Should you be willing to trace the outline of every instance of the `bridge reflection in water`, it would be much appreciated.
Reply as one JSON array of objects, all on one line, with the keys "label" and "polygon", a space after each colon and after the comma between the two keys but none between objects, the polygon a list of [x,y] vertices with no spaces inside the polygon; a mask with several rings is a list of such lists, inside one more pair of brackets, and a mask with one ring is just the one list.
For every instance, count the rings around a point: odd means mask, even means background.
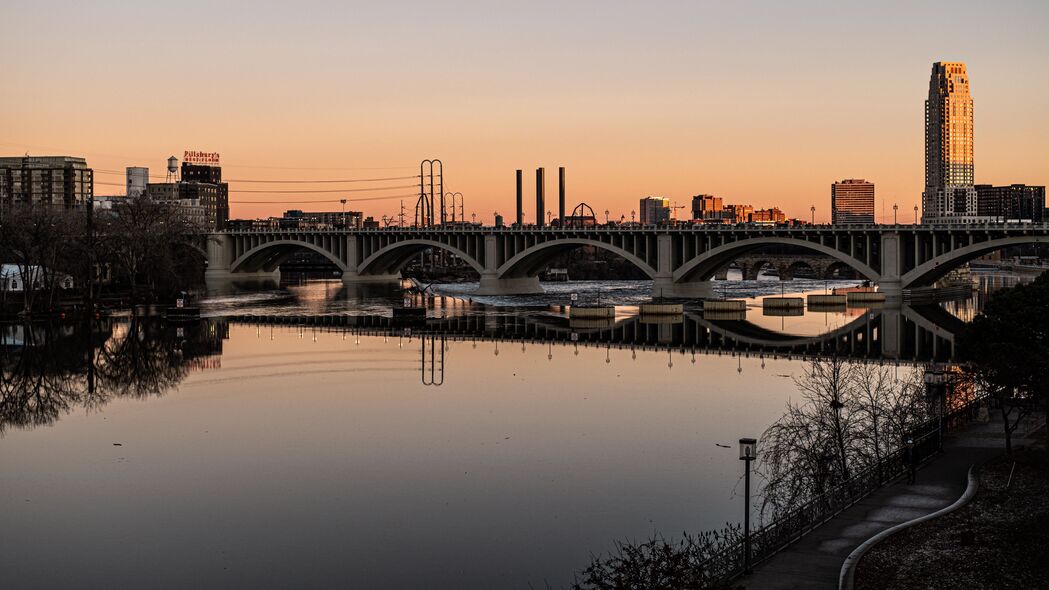
[{"label": "bridge reflection in water", "polygon": [[913,364],[955,361],[955,337],[965,323],[937,306],[903,306],[894,308],[869,309],[848,323],[822,334],[806,336],[772,330],[741,318],[705,317],[701,311],[678,316],[650,318],[635,315],[617,319],[579,321],[548,313],[470,312],[450,317],[429,318],[424,322],[407,324],[384,316],[314,315],[310,316],[266,315],[233,316],[225,320],[208,320],[253,325],[310,327],[315,330],[401,338],[420,349],[420,366],[423,382],[428,385],[442,385],[447,345],[449,341],[512,342],[640,350],[662,350],[703,354],[729,354],[747,357],[802,359],[834,355],[875,362],[895,362]]}]

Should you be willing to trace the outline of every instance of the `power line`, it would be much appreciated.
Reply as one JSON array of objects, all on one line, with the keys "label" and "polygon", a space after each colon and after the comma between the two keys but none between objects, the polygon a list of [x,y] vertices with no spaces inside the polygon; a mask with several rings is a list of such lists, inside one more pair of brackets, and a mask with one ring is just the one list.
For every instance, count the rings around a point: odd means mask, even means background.
[{"label": "power line", "polygon": [[[248,201],[238,200],[231,203],[236,204],[304,204],[327,203],[341,203],[342,199],[326,199],[322,200],[268,201]],[[397,195],[377,197],[365,197],[346,199],[348,203],[353,202],[374,201],[400,199],[415,196],[413,193],[408,195]]]},{"label": "power line", "polygon": [[[398,185],[400,186],[370,187],[339,189],[319,189],[297,190],[277,190],[243,189],[231,189],[229,193],[249,193],[272,194],[299,194],[322,193],[339,193],[370,192],[390,190],[399,190],[409,188],[417,188],[417,185]],[[97,181],[93,183],[97,185],[114,186],[126,186],[121,183],[112,183]]]},{"label": "power line", "polygon": [[[332,179],[310,180],[275,180],[253,179],[227,179],[223,182],[236,183],[292,184],[354,183],[363,182],[378,182],[415,179],[419,177],[417,175],[374,178],[352,179]],[[124,176],[125,172],[98,169],[94,169],[95,173],[118,175]],[[149,178],[166,179],[166,176],[154,175],[150,175]]]},{"label": "power line", "polygon": [[319,189],[297,190],[258,190],[250,189],[246,190],[236,189],[231,189],[230,193],[254,193],[277,194],[294,194],[317,193],[335,193],[368,192],[412,188],[417,188],[417,185],[400,185],[398,186],[374,187],[342,189]]}]

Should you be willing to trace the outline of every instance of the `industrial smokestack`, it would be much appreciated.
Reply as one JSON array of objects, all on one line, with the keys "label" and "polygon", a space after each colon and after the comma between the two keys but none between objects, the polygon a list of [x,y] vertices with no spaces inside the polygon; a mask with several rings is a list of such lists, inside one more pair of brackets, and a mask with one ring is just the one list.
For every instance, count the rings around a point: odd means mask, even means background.
[{"label": "industrial smokestack", "polygon": [[558,170],[559,176],[559,222],[563,228],[565,224],[566,204],[565,200],[566,196],[565,191],[565,168],[560,166]]},{"label": "industrial smokestack", "polygon": [[536,225],[540,227],[544,226],[545,196],[545,169],[541,167],[536,169]]},{"label": "industrial smokestack", "polygon": [[519,227],[523,226],[523,171],[519,169],[516,172],[516,225]]}]

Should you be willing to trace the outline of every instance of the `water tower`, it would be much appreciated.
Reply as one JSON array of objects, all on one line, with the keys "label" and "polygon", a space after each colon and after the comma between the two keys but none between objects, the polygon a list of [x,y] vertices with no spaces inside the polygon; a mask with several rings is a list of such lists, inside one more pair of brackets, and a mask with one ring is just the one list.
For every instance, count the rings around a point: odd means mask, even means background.
[{"label": "water tower", "polygon": [[178,181],[178,159],[174,156],[170,156],[167,161],[167,172],[166,183],[172,183]]}]

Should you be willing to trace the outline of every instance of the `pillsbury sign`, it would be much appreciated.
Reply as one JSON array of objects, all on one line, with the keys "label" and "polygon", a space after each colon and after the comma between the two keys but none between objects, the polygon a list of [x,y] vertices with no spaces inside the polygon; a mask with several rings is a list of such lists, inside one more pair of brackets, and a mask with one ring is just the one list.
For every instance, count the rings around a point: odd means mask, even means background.
[{"label": "pillsbury sign", "polygon": [[220,154],[216,152],[188,151],[184,151],[183,161],[192,164],[218,165],[220,162]]}]

